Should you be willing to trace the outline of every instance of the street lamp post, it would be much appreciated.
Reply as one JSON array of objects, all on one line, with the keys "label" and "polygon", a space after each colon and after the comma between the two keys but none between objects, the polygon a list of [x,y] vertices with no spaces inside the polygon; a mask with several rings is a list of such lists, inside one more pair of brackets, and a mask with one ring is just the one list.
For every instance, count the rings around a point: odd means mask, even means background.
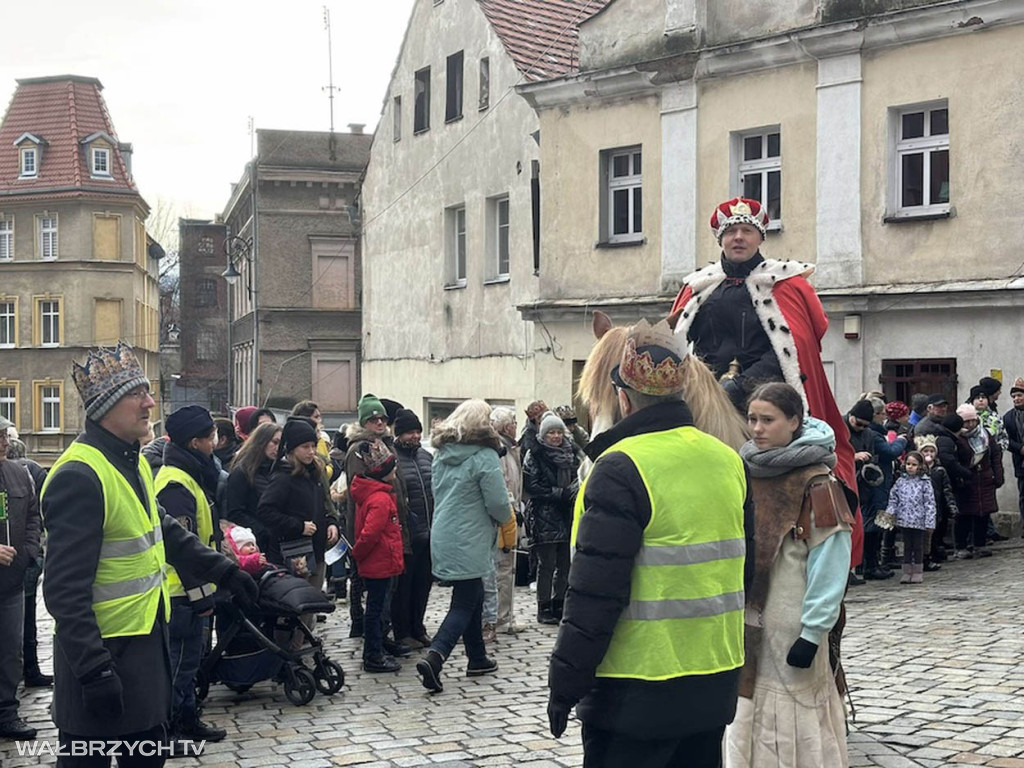
[{"label": "street lamp post", "polygon": [[[227,269],[221,274],[230,287],[236,285],[242,276],[235,265],[240,261],[245,261],[246,293],[252,305],[253,321],[252,392],[248,402],[257,402],[257,365],[259,340],[258,335],[258,295],[252,279],[252,271],[253,259],[252,255],[253,243],[252,238],[243,238],[239,236],[230,236],[225,241],[224,247],[227,260]],[[233,362],[233,350],[231,346],[231,303],[229,295],[228,306],[229,315],[228,334],[229,357],[228,388],[229,401],[231,398],[231,385]]]}]

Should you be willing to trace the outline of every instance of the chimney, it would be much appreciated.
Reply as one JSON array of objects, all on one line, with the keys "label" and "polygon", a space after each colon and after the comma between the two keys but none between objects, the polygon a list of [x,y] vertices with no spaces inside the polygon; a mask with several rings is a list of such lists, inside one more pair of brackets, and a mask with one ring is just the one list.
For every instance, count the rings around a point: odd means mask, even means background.
[{"label": "chimney", "polygon": [[133,180],[132,165],[133,144],[129,143],[121,143],[119,146],[128,174],[129,180]]},{"label": "chimney", "polygon": [[352,134],[360,135],[364,133],[365,124],[361,123],[348,123],[349,132]]}]

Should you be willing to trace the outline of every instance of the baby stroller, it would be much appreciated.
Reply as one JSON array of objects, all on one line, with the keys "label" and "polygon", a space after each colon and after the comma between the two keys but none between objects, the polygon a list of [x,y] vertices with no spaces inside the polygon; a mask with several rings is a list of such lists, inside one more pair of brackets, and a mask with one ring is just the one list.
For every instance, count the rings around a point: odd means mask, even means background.
[{"label": "baby stroller", "polygon": [[[309,703],[318,691],[326,695],[336,694],[344,686],[344,673],[340,666],[326,657],[322,642],[300,620],[303,613],[333,613],[334,605],[321,591],[314,588],[306,581],[280,568],[263,573],[259,580],[259,616],[251,617],[231,600],[220,605],[217,610],[217,642],[202,661],[196,680],[197,698],[201,702],[208,694],[210,685],[218,682],[237,692],[244,692],[258,682],[273,679],[283,682],[286,698],[298,707]],[[290,638],[295,630],[301,632],[305,641],[302,647],[293,651],[274,642],[275,631],[285,632]],[[303,663],[306,657],[312,658],[312,670]]]}]

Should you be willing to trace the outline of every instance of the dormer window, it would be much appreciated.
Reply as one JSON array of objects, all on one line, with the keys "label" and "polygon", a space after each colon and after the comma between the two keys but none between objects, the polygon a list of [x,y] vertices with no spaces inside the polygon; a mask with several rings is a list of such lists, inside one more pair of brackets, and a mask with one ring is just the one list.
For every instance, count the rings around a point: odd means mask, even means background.
[{"label": "dormer window", "polygon": [[38,150],[34,147],[27,147],[20,150],[20,178],[26,178],[37,177],[38,168]]},{"label": "dormer window", "polygon": [[91,168],[92,175],[97,176],[109,177],[111,175],[110,168],[110,150],[106,148],[94,147],[91,152],[92,159]]}]

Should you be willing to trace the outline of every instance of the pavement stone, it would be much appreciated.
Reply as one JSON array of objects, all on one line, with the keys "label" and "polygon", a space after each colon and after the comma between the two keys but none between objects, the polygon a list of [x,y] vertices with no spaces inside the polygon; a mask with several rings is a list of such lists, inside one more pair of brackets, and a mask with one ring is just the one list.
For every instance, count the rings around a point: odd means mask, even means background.
[{"label": "pavement stone", "polygon": [[[376,676],[361,671],[361,641],[348,638],[348,609],[344,603],[319,626],[329,655],[346,671],[346,686],[335,696],[318,695],[305,707],[291,706],[279,685],[263,682],[241,695],[215,684],[205,704],[204,718],[229,730],[226,741],[208,745],[202,758],[173,761],[178,768],[260,768],[265,765],[298,768],[417,766],[452,768],[517,765],[535,768],[576,768],[583,763],[578,721],[572,718],[565,736],[555,741],[546,730],[546,664],[557,630],[533,623],[532,596],[528,589],[517,589],[516,619],[529,628],[517,637],[502,635],[490,650],[501,666],[496,676],[464,678],[465,658],[460,646],[445,667],[443,694],[426,694],[414,673],[415,658],[403,660],[401,672]],[[851,768],[930,768],[977,765],[998,768],[1024,768],[1024,647],[1020,627],[1019,575],[1024,567],[1024,546],[1009,542],[995,547],[992,559],[946,563],[940,572],[927,574],[924,585],[901,586],[890,580],[852,589],[847,598],[848,623],[842,651],[854,709],[848,741]],[[31,689],[22,692],[21,715],[40,730],[38,739],[54,742],[57,732],[48,718],[49,690]],[[0,765],[14,767],[53,764],[53,756],[21,756],[12,742],[0,742]],[[45,669],[50,670],[52,622],[39,602],[40,655]],[[447,589],[436,587],[432,594],[427,627],[438,626],[450,599]]]}]

